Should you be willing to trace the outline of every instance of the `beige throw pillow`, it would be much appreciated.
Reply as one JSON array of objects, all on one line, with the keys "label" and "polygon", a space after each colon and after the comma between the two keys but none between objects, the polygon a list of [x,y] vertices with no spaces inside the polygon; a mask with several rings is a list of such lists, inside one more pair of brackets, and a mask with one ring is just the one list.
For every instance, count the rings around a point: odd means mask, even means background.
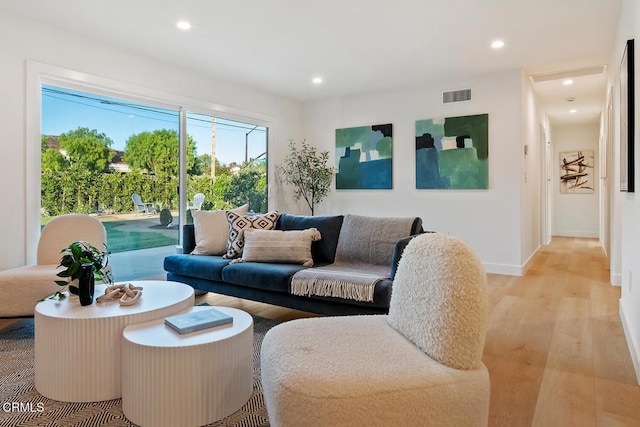
[{"label": "beige throw pillow", "polygon": [[321,236],[319,231],[315,228],[286,231],[278,230],[245,229],[244,234],[244,247],[241,261],[290,263],[301,264],[307,267],[313,267],[313,260],[311,252],[311,246],[313,241],[320,240]]},{"label": "beige throw pillow", "polygon": [[[222,255],[227,252],[227,248],[229,236],[229,225],[227,221],[225,210],[206,211],[200,210],[191,210],[194,222],[194,230],[196,246],[190,254],[201,255]],[[248,210],[248,203],[230,211],[240,215],[245,215]]]}]

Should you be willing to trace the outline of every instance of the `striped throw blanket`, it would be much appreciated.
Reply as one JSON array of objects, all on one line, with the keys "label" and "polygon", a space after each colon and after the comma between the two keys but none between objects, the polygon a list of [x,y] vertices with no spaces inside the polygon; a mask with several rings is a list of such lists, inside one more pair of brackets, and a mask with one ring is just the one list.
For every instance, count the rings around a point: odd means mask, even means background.
[{"label": "striped throw blanket", "polygon": [[326,266],[300,270],[292,277],[291,294],[302,296],[327,296],[360,301],[373,302],[375,286],[382,279],[389,278],[390,268],[386,266],[355,264],[333,264]]}]

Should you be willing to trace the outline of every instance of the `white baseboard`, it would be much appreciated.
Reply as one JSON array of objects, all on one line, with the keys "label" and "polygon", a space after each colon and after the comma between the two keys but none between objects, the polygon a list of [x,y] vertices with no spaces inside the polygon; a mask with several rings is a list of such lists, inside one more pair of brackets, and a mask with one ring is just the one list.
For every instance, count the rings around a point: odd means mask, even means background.
[{"label": "white baseboard", "polygon": [[532,262],[535,256],[539,250],[540,250],[541,246],[538,246],[536,249],[525,262],[523,266],[522,267],[522,274],[520,275],[525,275],[531,267]]},{"label": "white baseboard", "polygon": [[611,285],[620,287],[621,285],[622,287],[622,281],[621,274],[613,273],[610,275]]},{"label": "white baseboard", "polygon": [[533,259],[540,248],[539,246],[530,256],[523,265],[495,264],[497,263],[483,263],[486,273],[496,274],[516,276],[524,276],[531,266]]},{"label": "white baseboard", "polygon": [[619,309],[620,317],[623,328],[624,333],[631,357],[633,365],[636,375],[636,380],[640,386],[640,365],[638,357],[639,352],[638,351],[631,335],[628,328],[628,324],[624,313],[623,306],[620,299],[619,305]]},{"label": "white baseboard", "polygon": [[524,276],[523,266],[489,263],[483,263],[486,273],[496,274],[516,276]]}]

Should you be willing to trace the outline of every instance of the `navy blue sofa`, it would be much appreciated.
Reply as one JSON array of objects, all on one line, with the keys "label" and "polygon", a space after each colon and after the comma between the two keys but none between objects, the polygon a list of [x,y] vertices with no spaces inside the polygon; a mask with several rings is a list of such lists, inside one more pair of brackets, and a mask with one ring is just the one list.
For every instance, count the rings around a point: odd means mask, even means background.
[{"label": "navy blue sofa", "polygon": [[[218,256],[189,254],[195,248],[194,226],[190,225],[183,226],[183,254],[179,254],[167,256],[164,261],[164,268],[167,272],[167,280],[185,283],[200,291],[212,292],[325,315],[383,314],[388,312],[391,294],[392,282],[399,259],[411,236],[422,232],[422,222],[420,218],[414,218],[410,234],[405,238],[399,240],[395,245],[389,279],[377,282],[372,303],[332,297],[294,295],[290,293],[291,278],[298,271],[307,267],[297,264],[245,262],[230,264],[230,260]],[[340,215],[334,216],[301,216],[286,214],[280,214],[275,229],[284,230],[301,230],[315,227],[320,231],[322,239],[312,244],[312,254],[315,267],[333,263],[344,217]]]}]

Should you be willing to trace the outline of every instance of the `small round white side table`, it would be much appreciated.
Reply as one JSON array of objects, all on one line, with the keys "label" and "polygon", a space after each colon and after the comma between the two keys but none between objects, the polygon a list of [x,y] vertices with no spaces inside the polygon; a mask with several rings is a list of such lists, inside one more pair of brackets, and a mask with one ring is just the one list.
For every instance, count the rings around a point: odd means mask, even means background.
[{"label": "small round white side table", "polygon": [[[54,400],[70,402],[89,402],[109,400],[121,397],[121,351],[120,346],[123,328],[127,325],[165,317],[194,306],[194,291],[192,287],[178,282],[162,281],[135,281],[129,283],[143,287],[142,296],[136,304],[129,306],[121,306],[115,301],[81,306],[77,296],[69,296],[63,300],[46,300],[36,304],[34,317],[35,329],[35,383],[37,391],[44,396]],[[104,294],[105,285],[96,285],[95,297]]]},{"label": "small round white side table", "polygon": [[[134,423],[143,426],[166,427],[185,427],[206,425],[228,416],[242,407],[249,399],[253,391],[253,320],[250,315],[238,309],[216,306],[215,308],[233,317],[233,323],[181,335],[165,324],[163,319],[128,326],[123,330],[122,353],[122,409],[125,416]],[[196,306],[182,313],[196,310],[205,310],[211,307]]]}]

